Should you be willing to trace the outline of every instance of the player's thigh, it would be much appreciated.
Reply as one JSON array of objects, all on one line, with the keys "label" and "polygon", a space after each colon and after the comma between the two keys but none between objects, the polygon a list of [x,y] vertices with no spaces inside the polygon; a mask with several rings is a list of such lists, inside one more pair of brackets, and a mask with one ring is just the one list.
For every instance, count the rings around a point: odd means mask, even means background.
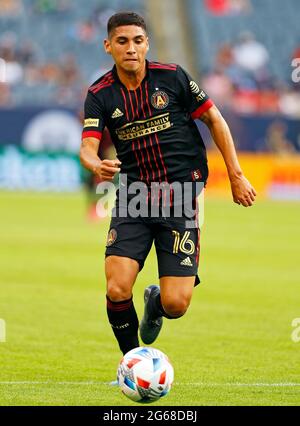
[{"label": "player's thigh", "polygon": [[195,276],[164,276],[160,278],[160,284],[161,298],[162,304],[165,310],[170,313],[175,313],[182,314],[188,309],[193,293],[194,286],[195,282]]},{"label": "player's thigh", "polygon": [[190,277],[194,276],[194,285],[198,272],[199,251],[200,233],[198,228],[191,228],[187,227],[186,222],[184,218],[173,218],[164,223],[161,223],[157,231],[155,238],[155,246],[157,254],[159,277],[161,278],[166,276],[171,277]]},{"label": "player's thigh", "polygon": [[125,217],[123,218],[113,217],[111,222],[107,240],[105,255],[106,257],[111,256],[117,256],[130,258],[138,262],[141,270],[144,264],[144,262],[151,248],[153,240],[153,234],[151,228],[144,222],[142,218],[137,218]]},{"label": "player's thigh", "polygon": [[131,297],[133,284],[139,271],[143,268],[144,262],[151,248],[153,240],[152,229],[140,218],[133,218],[127,217],[123,218],[113,217],[111,221],[110,228],[108,234],[106,249],[106,269],[107,289],[108,295],[113,301],[122,300]]},{"label": "player's thigh", "polygon": [[105,269],[107,290],[107,294],[112,301],[120,301],[129,299],[132,295],[132,289],[138,275],[140,267],[139,263],[135,260],[130,258],[112,255],[105,258]]}]

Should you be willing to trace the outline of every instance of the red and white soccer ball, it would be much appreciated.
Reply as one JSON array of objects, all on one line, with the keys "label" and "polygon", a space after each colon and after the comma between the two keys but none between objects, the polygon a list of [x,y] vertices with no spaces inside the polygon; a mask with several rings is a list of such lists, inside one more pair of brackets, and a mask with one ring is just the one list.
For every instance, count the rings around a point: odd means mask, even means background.
[{"label": "red and white soccer ball", "polygon": [[138,347],[128,352],[121,360],[118,368],[117,375],[118,383],[122,391],[127,397],[133,401],[143,403],[151,403],[161,398],[169,393],[174,379],[174,370],[167,356],[162,352],[156,349],[149,347]]}]

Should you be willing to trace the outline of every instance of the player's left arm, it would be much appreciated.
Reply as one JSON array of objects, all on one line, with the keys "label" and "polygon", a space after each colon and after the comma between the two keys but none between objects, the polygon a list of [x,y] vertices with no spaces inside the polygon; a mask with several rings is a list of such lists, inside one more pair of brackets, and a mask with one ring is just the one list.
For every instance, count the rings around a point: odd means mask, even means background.
[{"label": "player's left arm", "polygon": [[237,157],[237,155],[232,136],[229,128],[225,120],[216,106],[212,105],[207,111],[202,114],[200,118],[208,127],[214,141],[221,153],[224,159],[226,165],[229,178],[234,202],[238,204],[241,204],[246,207],[252,206],[255,200],[256,195],[257,195],[255,190],[251,184],[246,178],[243,173]]}]

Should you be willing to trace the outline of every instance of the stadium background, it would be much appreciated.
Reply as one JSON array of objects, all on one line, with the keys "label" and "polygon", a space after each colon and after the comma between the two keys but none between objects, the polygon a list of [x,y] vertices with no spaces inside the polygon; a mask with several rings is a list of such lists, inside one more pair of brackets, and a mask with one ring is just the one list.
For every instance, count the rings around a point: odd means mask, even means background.
[{"label": "stadium background", "polygon": [[[180,63],[195,77],[218,105],[231,127],[244,171],[258,191],[257,203],[252,209],[243,210],[232,203],[224,165],[205,128],[199,123],[209,151],[210,176],[206,192],[205,220],[202,232],[201,276],[204,284],[196,293],[188,315],[176,323],[168,323],[156,345],[168,353],[174,365],[176,377],[174,388],[168,399],[157,404],[185,405],[242,404],[300,404],[299,334],[291,322],[300,316],[299,291],[300,107],[300,73],[291,62],[300,58],[300,34],[298,1],[288,0],[283,6],[281,0],[152,0],[71,1],[67,0],[0,0],[0,318],[6,320],[6,342],[0,343],[0,404],[102,404],[121,405],[127,403],[119,393],[105,384],[114,376],[119,356],[105,316],[105,293],[102,262],[108,220],[96,221],[93,208],[93,190],[85,191],[91,178],[81,170],[78,158],[83,103],[87,86],[112,66],[102,47],[108,17],[117,10],[133,10],[144,14],[149,24],[151,43],[149,59]],[[143,287],[157,280],[155,255],[152,251],[136,285],[136,305],[141,315]],[[113,155],[108,143],[105,154]]]}]

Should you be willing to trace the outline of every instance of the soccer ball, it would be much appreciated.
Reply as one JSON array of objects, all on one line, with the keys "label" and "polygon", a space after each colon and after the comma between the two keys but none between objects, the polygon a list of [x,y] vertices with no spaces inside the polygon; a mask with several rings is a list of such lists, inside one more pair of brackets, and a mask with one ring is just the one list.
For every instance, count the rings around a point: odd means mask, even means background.
[{"label": "soccer ball", "polygon": [[149,347],[137,347],[124,355],[119,364],[117,374],[118,383],[124,395],[135,402],[144,403],[150,403],[159,399],[169,393],[174,379],[174,370],[167,356],[162,352],[156,349]]}]

